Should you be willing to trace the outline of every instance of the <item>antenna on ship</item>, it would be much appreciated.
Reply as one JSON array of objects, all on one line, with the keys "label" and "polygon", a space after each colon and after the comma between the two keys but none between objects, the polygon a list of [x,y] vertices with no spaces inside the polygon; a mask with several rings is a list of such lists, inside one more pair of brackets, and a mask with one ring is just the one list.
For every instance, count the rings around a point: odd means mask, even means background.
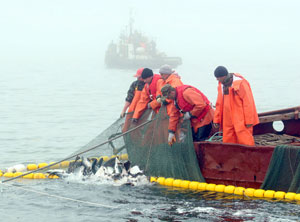
[{"label": "antenna on ship", "polygon": [[129,36],[133,35],[132,34],[132,29],[134,20],[132,16],[133,12],[132,14],[132,9],[130,9],[129,22]]}]

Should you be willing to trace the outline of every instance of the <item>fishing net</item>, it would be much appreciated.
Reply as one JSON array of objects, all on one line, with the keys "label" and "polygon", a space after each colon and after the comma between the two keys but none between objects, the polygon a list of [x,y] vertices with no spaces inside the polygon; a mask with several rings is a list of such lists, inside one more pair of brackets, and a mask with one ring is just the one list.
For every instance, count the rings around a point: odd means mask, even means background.
[{"label": "fishing net", "polygon": [[[184,121],[178,124],[178,129],[176,133],[177,142],[171,146],[168,143],[168,116],[165,107],[162,107],[157,115],[150,109],[145,111],[141,118],[135,123],[131,122],[133,113],[128,113],[125,118],[119,119],[94,139],[86,145],[72,154],[70,157],[82,152],[85,152],[79,156],[92,157],[100,157],[104,155],[110,157],[113,155],[121,156],[126,154],[132,165],[137,165],[142,169],[147,176],[166,177],[170,177],[180,179],[199,181],[205,181],[201,174],[194,148],[190,123],[190,121]],[[84,151],[91,149],[88,153]],[[106,143],[108,140],[111,142]]]},{"label": "fishing net", "polygon": [[164,105],[156,116],[153,111],[147,110],[136,124],[131,124],[130,128],[152,119],[152,122],[124,136],[129,159],[134,165],[138,165],[147,175],[152,176],[170,177],[180,179],[199,181],[205,181],[200,171],[195,152],[193,142],[190,121],[184,121],[178,124],[178,128],[176,132],[176,143],[171,146],[168,143],[168,125],[169,119]]},{"label": "fishing net", "polygon": [[261,188],[267,190],[274,190],[278,191],[279,190],[287,192],[291,192],[300,193],[300,151],[299,147],[293,146],[281,145],[276,147],[275,146],[269,166],[268,170]]},{"label": "fishing net", "polygon": [[[125,120],[125,118],[121,118],[117,120],[110,126],[97,136],[91,141],[89,143],[82,147],[78,150],[70,155],[70,157],[82,152],[84,152],[79,156],[88,157],[95,157],[106,156],[119,155],[126,152],[124,140],[122,136],[122,128],[124,124]],[[91,149],[90,151],[86,152],[84,151]],[[105,141],[110,141],[108,142]]]}]

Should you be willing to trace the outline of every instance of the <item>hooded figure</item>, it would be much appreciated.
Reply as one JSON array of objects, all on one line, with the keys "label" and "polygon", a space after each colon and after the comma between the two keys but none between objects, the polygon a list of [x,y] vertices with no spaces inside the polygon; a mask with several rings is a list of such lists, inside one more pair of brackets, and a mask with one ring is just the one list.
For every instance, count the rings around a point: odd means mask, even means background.
[{"label": "hooded figure", "polygon": [[161,100],[161,95],[162,97],[161,91],[162,87],[167,84],[171,85],[173,87],[177,87],[183,85],[183,84],[177,72],[170,67],[170,66],[166,64],[160,67],[159,72],[161,76],[161,78],[157,83],[157,92],[156,94],[158,99],[152,104],[152,108],[160,108],[162,103],[163,104],[166,105],[168,115],[170,115],[171,110],[170,101],[171,100]]}]

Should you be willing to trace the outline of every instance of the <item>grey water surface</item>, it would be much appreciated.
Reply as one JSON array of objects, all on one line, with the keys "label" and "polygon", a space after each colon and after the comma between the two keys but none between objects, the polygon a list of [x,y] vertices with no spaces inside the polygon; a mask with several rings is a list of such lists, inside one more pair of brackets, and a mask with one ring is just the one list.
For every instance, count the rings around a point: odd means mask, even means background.
[{"label": "grey water surface", "polygon": [[[132,71],[109,70],[100,65],[93,70],[89,69],[85,72],[73,70],[58,70],[54,69],[40,70],[25,69],[21,71],[13,72],[9,70],[1,74],[0,93],[0,99],[3,105],[0,113],[1,127],[0,139],[1,151],[1,169],[20,163],[35,163],[56,161],[66,157],[88,142],[117,119],[124,101],[124,95],[132,79]],[[1,196],[0,208],[1,214],[5,221],[28,221],[37,219],[45,221],[295,221],[299,220],[300,205],[290,202],[247,199],[209,192],[196,192],[179,190],[148,184],[135,187],[127,186],[117,186],[112,183],[107,183],[99,181],[83,181],[79,178],[71,180],[18,180],[1,186]],[[280,107],[272,95],[274,89],[266,90],[268,95],[261,95],[270,99],[264,102],[257,102],[258,111],[265,111],[270,109],[285,108],[297,102],[293,97],[282,103],[286,106]],[[216,82],[214,78],[209,78],[204,82],[195,78],[195,83],[200,86],[199,82],[212,87],[202,87],[207,91],[211,90],[210,98],[215,98]],[[183,65],[182,69],[178,68],[183,80],[195,77],[184,76],[186,72],[193,70],[185,70]],[[298,89],[290,87],[283,93],[290,95],[296,93]],[[254,90],[256,98],[260,97],[258,90]],[[83,201],[76,203],[73,199]],[[59,198],[66,197],[73,200]],[[9,186],[11,183],[17,187]]]},{"label": "grey water surface", "polygon": [[[1,2],[0,13],[0,157],[0,169],[22,163],[35,163],[57,161],[62,159],[79,149],[112,124],[120,115],[129,85],[134,79],[135,70],[121,70],[107,69],[104,64],[104,53],[111,40],[117,41],[121,29],[127,26],[131,9],[135,20],[135,27],[156,40],[158,48],[171,56],[181,56],[184,64],[176,68],[183,82],[199,88],[214,103],[216,99],[217,83],[212,71],[219,65],[225,65],[230,72],[239,72],[250,82],[255,99],[258,112],[268,111],[300,105],[299,89],[300,83],[299,60],[300,56],[299,5],[298,1],[217,1],[190,1],[185,3],[181,1],[123,1],[115,0],[107,2],[97,1],[35,1],[16,1]],[[180,190],[148,184],[133,187],[98,181],[91,181],[75,178],[52,180],[18,180],[0,185],[0,221],[161,221],[300,221],[300,206],[294,202],[243,198],[211,192],[197,192],[186,190]]]}]

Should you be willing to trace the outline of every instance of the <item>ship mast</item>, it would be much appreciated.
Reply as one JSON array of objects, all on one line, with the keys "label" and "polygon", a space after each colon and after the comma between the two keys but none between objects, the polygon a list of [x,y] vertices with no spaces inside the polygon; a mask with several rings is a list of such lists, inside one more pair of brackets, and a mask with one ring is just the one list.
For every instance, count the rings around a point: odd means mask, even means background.
[{"label": "ship mast", "polygon": [[130,11],[129,22],[129,35],[130,37],[133,33],[132,34],[133,23],[134,21],[132,17],[132,10]]}]

